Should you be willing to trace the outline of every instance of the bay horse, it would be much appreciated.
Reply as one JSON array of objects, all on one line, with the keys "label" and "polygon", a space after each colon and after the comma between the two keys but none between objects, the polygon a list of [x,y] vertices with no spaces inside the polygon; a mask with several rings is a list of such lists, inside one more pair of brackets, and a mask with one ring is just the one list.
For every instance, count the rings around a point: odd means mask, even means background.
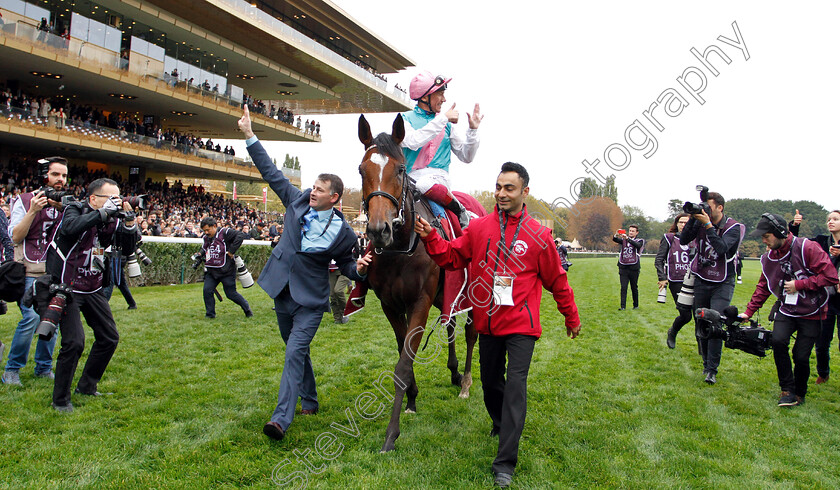
[{"label": "bay horse", "polygon": [[[374,138],[371,134],[370,127],[363,115],[359,118],[358,133],[366,152],[358,169],[362,178],[362,208],[368,218],[367,235],[375,252],[368,273],[368,283],[380,300],[382,309],[396,336],[399,358],[395,368],[395,394],[392,412],[381,453],[393,450],[400,434],[399,425],[403,399],[407,393],[406,413],[415,413],[418,392],[413,366],[424,333],[430,310],[433,305],[443,311],[442,271],[428,255],[422,242],[414,231],[414,223],[419,215],[431,222],[434,218],[429,208],[415,201],[413,180],[407,175],[406,161],[400,146],[405,134],[403,117],[398,114],[392,126],[392,134],[381,133]],[[477,337],[470,313],[465,328],[467,349],[463,376],[459,373],[454,341],[455,319],[446,322],[448,350],[447,366],[451,372],[451,383],[462,388],[459,397],[467,399],[472,382],[471,367],[473,350]]]}]

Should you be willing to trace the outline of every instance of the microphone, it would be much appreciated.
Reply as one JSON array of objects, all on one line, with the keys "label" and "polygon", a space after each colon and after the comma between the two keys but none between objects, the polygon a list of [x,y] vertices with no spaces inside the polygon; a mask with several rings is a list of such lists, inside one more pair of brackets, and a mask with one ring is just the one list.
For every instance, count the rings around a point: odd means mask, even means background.
[{"label": "microphone", "polygon": [[723,316],[730,320],[734,320],[734,319],[738,318],[738,314],[739,314],[737,306],[731,305],[724,308],[723,312]]}]

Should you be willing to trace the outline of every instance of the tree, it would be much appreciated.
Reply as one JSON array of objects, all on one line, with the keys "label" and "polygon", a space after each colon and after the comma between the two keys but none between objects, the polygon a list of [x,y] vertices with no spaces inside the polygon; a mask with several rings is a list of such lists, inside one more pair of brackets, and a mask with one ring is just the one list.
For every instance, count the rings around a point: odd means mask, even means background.
[{"label": "tree", "polygon": [[668,219],[672,221],[678,215],[683,212],[683,201],[679,199],[671,199],[668,204]]},{"label": "tree", "polygon": [[603,186],[598,184],[596,180],[592,178],[584,178],[581,184],[579,194],[579,200],[584,201],[590,198],[597,197],[605,197],[610,199],[617,204],[617,188],[615,184],[615,176],[613,175],[607,178]]},{"label": "tree", "polygon": [[644,215],[644,211],[640,208],[633,206],[627,205],[621,208],[624,216],[622,227],[626,229],[631,225],[637,225],[640,237],[648,240],[654,236],[653,235],[651,225],[653,218]]},{"label": "tree", "polygon": [[604,197],[595,197],[585,202],[579,202],[576,207],[579,213],[569,215],[568,238],[572,239],[577,238],[584,247],[591,249],[614,249],[611,237],[616,229],[621,227],[623,216],[621,211],[612,199]]},{"label": "tree", "polygon": [[741,246],[741,250],[745,257],[758,257],[764,252],[765,248],[761,245],[755,241],[751,240],[744,240]]}]

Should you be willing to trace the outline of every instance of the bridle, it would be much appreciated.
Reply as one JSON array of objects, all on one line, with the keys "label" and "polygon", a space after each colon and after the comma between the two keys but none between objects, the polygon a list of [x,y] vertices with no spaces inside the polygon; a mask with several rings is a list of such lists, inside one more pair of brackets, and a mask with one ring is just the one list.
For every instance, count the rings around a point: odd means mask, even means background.
[{"label": "bridle", "polygon": [[[398,216],[391,221],[395,231],[406,224],[406,218],[404,210],[408,206],[410,218],[409,224],[410,228],[410,236],[408,248],[404,250],[396,249],[388,249],[374,248],[375,254],[403,254],[412,255],[416,249],[419,242],[419,236],[414,230],[414,222],[416,219],[416,214],[413,197],[414,191],[414,181],[407,175],[407,171],[405,163],[401,163],[397,168],[397,176],[400,180],[401,189],[399,199],[387,192],[379,190],[374,191],[363,197],[361,204],[364,214],[369,217],[369,201],[375,197],[384,197],[392,203],[398,212]],[[366,153],[378,147],[374,144],[366,149]],[[362,174],[362,167],[360,164],[359,169],[360,174]],[[376,154],[383,156],[377,149]]]}]

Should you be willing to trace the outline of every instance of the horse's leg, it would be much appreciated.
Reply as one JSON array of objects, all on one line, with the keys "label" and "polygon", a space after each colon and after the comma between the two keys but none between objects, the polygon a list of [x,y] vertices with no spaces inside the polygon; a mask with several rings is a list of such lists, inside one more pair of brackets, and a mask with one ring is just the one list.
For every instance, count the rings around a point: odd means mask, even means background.
[{"label": "horse's leg", "polygon": [[462,376],[458,369],[458,361],[455,349],[455,337],[456,339],[455,329],[457,322],[455,317],[451,317],[446,326],[448,350],[448,357],[447,366],[451,373],[451,383],[456,386],[461,386],[462,380]]},{"label": "horse's leg", "polygon": [[473,314],[471,310],[467,316],[467,320],[465,326],[465,336],[467,347],[464,374],[461,386],[460,398],[468,398],[470,394],[470,388],[472,384],[471,367],[474,348],[478,335],[473,322]]},{"label": "horse's leg", "polygon": [[399,426],[403,397],[408,394],[406,413],[412,413],[416,411],[416,399],[418,392],[413,369],[414,360],[421,343],[431,301],[426,295],[421,295],[420,299],[412,307],[412,312],[408,314],[409,321],[408,325],[415,325],[409,329],[400,358],[394,370],[395,380],[395,394],[391,417],[386,432],[386,437],[380,452],[387,452],[395,449],[395,442],[400,434]]}]

